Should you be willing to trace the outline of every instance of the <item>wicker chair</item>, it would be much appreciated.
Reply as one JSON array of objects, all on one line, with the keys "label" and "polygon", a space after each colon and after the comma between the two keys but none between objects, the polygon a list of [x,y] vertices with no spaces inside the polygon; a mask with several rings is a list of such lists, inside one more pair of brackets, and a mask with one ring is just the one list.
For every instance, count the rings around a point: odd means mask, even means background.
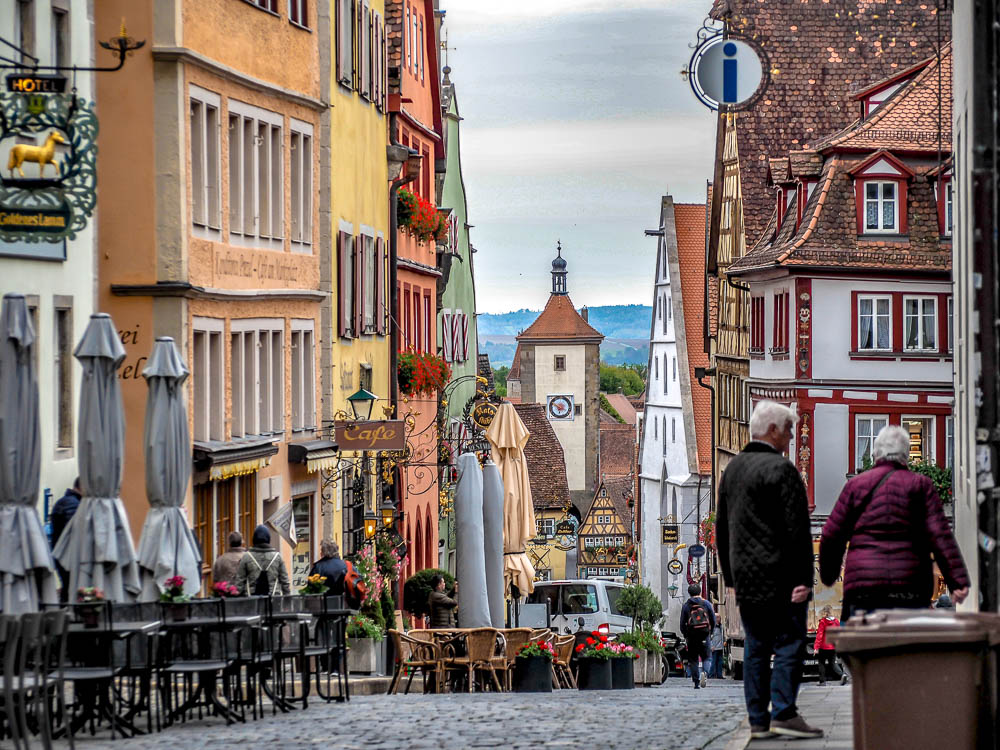
[{"label": "wicker chair", "polygon": [[460,656],[454,655],[444,657],[444,670],[449,671],[463,671],[467,673],[468,685],[468,692],[473,692],[475,674],[477,670],[489,672],[492,683],[498,692],[502,690],[496,671],[499,659],[506,659],[502,656],[498,656],[498,645],[504,649],[506,642],[502,634],[496,628],[477,628],[466,631],[462,634],[466,645],[465,654]]},{"label": "wicker chair", "polygon": [[435,692],[442,692],[443,676],[443,660],[440,646],[432,641],[420,639],[391,628],[388,632],[393,641],[397,657],[393,676],[386,694],[396,694],[404,669],[409,670],[409,677],[404,694],[408,694],[415,672],[418,668],[423,673],[425,690],[427,686],[428,676],[432,676]]},{"label": "wicker chair", "polygon": [[512,690],[512,674],[517,652],[523,646],[527,644],[531,641],[535,641],[534,635],[535,631],[530,628],[512,628],[501,631],[506,640],[505,651],[505,657],[500,668],[504,674],[506,690]]},{"label": "wicker chair", "polygon": [[576,636],[570,635],[561,636],[556,634],[554,646],[556,653],[556,657],[553,663],[553,677],[557,687],[577,688],[576,680],[569,666],[572,657]]}]

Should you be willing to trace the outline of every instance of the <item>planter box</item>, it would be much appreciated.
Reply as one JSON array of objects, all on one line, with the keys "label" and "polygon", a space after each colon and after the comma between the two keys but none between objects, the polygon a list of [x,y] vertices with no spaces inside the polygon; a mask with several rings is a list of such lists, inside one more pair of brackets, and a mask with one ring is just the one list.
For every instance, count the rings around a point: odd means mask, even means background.
[{"label": "planter box", "polygon": [[376,650],[383,642],[365,638],[348,638],[348,670],[350,673],[373,674],[377,672],[377,655]]},{"label": "planter box", "polygon": [[662,659],[662,655],[652,651],[641,650],[639,658],[635,661],[634,670],[634,680],[635,684],[644,685],[655,685],[661,683],[663,667]]},{"label": "planter box", "polygon": [[543,656],[531,656],[529,657],[519,657],[514,660],[513,686],[515,692],[552,692],[552,662]]},{"label": "planter box", "polygon": [[579,669],[577,679],[578,689],[583,690],[612,690],[611,660],[603,659],[582,658],[577,661]]},{"label": "planter box", "polygon": [[634,671],[633,671],[635,659],[631,658],[614,658],[610,659],[611,669],[612,689],[634,689]]}]

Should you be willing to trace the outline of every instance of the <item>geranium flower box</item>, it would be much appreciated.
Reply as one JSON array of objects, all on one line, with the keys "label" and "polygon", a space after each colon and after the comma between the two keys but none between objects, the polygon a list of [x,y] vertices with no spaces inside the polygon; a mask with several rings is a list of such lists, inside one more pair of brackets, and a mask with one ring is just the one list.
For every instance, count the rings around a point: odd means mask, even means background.
[{"label": "geranium flower box", "polygon": [[552,663],[549,658],[542,656],[520,656],[514,660],[513,686],[515,692],[552,692]]},{"label": "geranium flower box", "polygon": [[596,658],[584,657],[578,659],[577,685],[580,690],[612,690],[612,673],[611,660],[606,658]]}]

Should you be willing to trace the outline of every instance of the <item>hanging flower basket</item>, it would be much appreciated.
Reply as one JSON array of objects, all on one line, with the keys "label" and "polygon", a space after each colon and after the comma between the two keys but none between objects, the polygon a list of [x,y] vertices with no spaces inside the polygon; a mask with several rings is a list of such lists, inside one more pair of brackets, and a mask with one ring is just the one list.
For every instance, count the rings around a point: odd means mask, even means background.
[{"label": "hanging flower basket", "polygon": [[715,550],[716,546],[716,534],[715,530],[716,522],[716,516],[714,512],[710,512],[706,518],[702,520],[699,532],[699,539],[704,546],[710,550]]},{"label": "hanging flower basket", "polygon": [[413,396],[419,393],[431,395],[445,387],[451,378],[451,367],[444,359],[433,354],[408,351],[399,353],[398,366],[398,381],[400,392],[406,396]]},{"label": "hanging flower basket", "polygon": [[398,226],[405,229],[420,242],[437,241],[445,241],[448,236],[448,222],[438,210],[435,205],[406,189],[402,187],[398,192],[397,215]]}]

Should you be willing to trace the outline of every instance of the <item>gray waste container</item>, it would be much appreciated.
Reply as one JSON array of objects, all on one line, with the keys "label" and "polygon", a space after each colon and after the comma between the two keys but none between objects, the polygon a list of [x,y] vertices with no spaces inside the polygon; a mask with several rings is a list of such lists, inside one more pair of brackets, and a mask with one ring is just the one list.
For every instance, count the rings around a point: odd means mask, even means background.
[{"label": "gray waste container", "polygon": [[925,610],[889,610],[852,618],[840,628],[827,631],[829,637],[850,668],[853,683],[852,706],[855,750],[992,750],[996,747],[997,695],[997,648],[1000,643],[1000,617],[983,614]]}]

